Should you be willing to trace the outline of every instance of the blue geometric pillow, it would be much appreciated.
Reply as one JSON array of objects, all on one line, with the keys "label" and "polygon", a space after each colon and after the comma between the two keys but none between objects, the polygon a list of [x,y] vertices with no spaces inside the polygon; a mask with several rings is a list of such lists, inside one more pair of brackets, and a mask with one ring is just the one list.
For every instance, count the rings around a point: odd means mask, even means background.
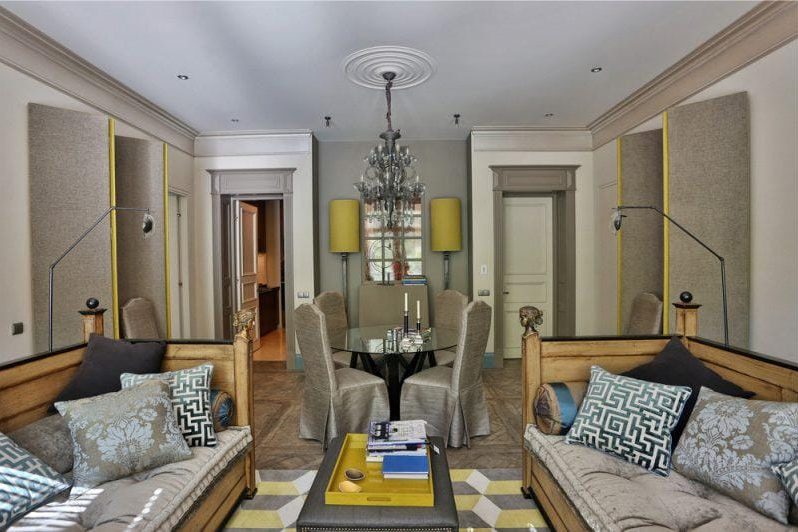
[{"label": "blue geometric pillow", "polygon": [[598,366],[592,366],[590,383],[576,419],[566,437],[566,443],[583,445],[618,456],[629,462],[634,463],[662,476],[669,475],[671,459],[671,432],[678,422],[687,400],[691,394],[691,387],[673,386],[653,383],[609,373]]},{"label": "blue geometric pillow", "polygon": [[772,470],[779,477],[790,496],[792,500],[793,505],[798,506],[798,457],[796,459],[790,462],[772,466]]},{"label": "blue geometric pillow", "polygon": [[172,403],[177,419],[178,424],[185,440],[190,447],[204,446],[215,446],[217,442],[213,422],[210,402],[210,398],[213,364],[207,363],[191,368],[157,374],[139,374],[123,373],[120,377],[122,388],[126,389],[149,380],[157,380],[164,381],[169,385]]},{"label": "blue geometric pillow", "polygon": [[70,487],[63,477],[50,467],[24,449],[20,447],[4,434],[0,433],[0,530],[4,529],[19,517],[29,512]]}]

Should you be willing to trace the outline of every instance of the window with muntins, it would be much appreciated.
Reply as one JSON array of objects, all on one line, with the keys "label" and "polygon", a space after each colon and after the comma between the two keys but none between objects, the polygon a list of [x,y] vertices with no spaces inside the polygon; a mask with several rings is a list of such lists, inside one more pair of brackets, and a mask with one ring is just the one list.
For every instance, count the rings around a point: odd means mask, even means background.
[{"label": "window with muntins", "polygon": [[410,222],[390,228],[385,226],[381,221],[370,216],[375,212],[374,204],[368,202],[364,204],[363,226],[365,257],[365,281],[382,282],[399,281],[408,275],[419,275],[423,274],[422,241],[422,221],[421,200],[413,205],[413,215]]}]

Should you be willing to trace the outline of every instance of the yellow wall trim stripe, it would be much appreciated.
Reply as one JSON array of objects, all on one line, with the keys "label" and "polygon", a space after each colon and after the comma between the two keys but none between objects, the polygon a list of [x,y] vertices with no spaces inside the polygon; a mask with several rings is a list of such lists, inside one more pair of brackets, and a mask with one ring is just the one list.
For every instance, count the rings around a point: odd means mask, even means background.
[{"label": "yellow wall trim stripe", "polygon": [[[662,325],[664,334],[669,334],[670,328],[670,306],[669,283],[669,220],[663,217],[663,308]],[[663,212],[669,215],[669,152],[668,129],[668,115],[667,111],[662,114],[663,131]]]},{"label": "yellow wall trim stripe", "polygon": [[[117,211],[112,211],[110,215],[111,249],[112,302],[113,322],[113,338],[118,339],[120,335],[119,318],[118,283],[117,258]],[[115,119],[109,118],[108,124],[109,146],[110,203],[110,207],[116,207],[116,185],[115,162]]]},{"label": "yellow wall trim stripe", "polygon": [[[617,253],[616,259],[617,263],[617,319],[617,323],[616,327],[618,335],[621,335],[623,330],[622,317],[622,230],[616,231]],[[616,181],[617,179],[616,191],[617,195],[616,200],[618,206],[622,205],[622,145],[621,136],[616,139]]]},{"label": "yellow wall trim stripe", "polygon": [[164,268],[166,313],[165,317],[166,323],[166,337],[171,339],[172,335],[171,311],[170,268],[170,254],[169,231],[169,166],[168,162],[169,148],[168,144],[163,143],[163,213],[164,247]]}]

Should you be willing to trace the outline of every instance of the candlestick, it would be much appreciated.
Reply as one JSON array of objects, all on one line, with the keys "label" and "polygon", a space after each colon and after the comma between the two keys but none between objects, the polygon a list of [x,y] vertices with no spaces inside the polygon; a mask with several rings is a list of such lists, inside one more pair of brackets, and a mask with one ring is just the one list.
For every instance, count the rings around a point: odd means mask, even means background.
[{"label": "candlestick", "polygon": [[403,330],[406,335],[409,331],[409,314],[407,310],[405,310],[403,318]]},{"label": "candlestick", "polygon": [[420,336],[422,329],[420,316],[416,321],[416,331]]}]

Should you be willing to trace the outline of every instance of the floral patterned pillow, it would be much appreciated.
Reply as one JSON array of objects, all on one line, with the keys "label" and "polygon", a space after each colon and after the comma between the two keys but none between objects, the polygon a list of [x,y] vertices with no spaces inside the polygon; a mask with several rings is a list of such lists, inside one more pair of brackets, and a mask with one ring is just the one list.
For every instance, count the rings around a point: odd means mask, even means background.
[{"label": "floral patterned pillow", "polygon": [[162,381],[151,380],[127,389],[90,398],[56,403],[55,407],[65,419],[69,427],[73,445],[74,463],[74,486],[79,492],[113,480],[170,463],[190,458],[192,454],[179,429],[171,402],[169,385]]},{"label": "floral patterned pillow", "polygon": [[686,477],[699,481],[736,500],[786,525],[791,499],[780,480],[770,467],[798,458],[798,403],[772,402],[734,398],[702,387],[696,405],[673,457],[674,468]]}]

